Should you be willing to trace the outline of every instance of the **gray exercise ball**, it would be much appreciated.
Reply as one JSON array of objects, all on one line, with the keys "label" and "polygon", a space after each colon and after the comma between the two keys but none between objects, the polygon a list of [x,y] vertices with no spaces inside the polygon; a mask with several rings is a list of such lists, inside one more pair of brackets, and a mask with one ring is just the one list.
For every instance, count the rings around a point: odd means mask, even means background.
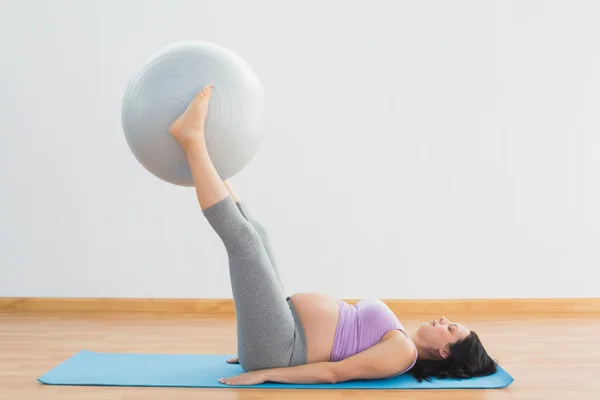
[{"label": "gray exercise ball", "polygon": [[245,167],[256,154],[264,138],[266,127],[264,90],[257,76],[248,64],[234,52],[215,44],[206,42],[183,42],[170,45],[156,52],[130,80],[125,91],[122,106],[122,125],[126,140],[134,156],[143,167],[157,177],[167,182],[182,186],[193,186],[193,180],[185,153],[175,138],[169,133],[169,127],[176,118],[183,113],[196,94],[205,86],[212,83],[214,87],[205,125],[205,136],[208,151],[214,166],[223,180],[232,177]]}]

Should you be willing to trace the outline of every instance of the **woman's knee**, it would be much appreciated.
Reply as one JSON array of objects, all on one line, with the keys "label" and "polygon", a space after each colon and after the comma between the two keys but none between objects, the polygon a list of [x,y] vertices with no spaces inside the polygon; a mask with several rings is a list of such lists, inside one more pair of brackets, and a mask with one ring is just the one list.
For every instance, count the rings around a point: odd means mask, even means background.
[{"label": "woman's knee", "polygon": [[231,233],[231,236],[228,241],[229,250],[235,253],[246,253],[248,250],[253,251],[262,247],[262,241],[259,235],[256,231],[248,222],[238,225]]}]

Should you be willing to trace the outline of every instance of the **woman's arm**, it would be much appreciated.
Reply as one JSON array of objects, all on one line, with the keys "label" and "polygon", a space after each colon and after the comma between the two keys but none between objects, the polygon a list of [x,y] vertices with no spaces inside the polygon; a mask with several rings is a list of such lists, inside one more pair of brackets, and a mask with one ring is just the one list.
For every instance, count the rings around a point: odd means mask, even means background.
[{"label": "woman's arm", "polygon": [[277,368],[264,370],[265,381],[284,383],[311,384],[324,383],[334,383],[334,371],[335,363],[331,362],[320,362],[318,363],[307,364],[290,367]]},{"label": "woman's arm", "polygon": [[391,377],[405,370],[414,360],[414,348],[407,337],[398,331],[391,331],[380,342],[362,352],[338,362],[325,362],[289,367],[264,370],[265,381],[285,383],[335,383],[358,379],[377,379]]},{"label": "woman's arm", "polygon": [[380,342],[360,353],[338,362],[322,362],[289,367],[259,370],[246,373],[230,378],[224,378],[219,382],[230,385],[254,385],[269,381],[271,382],[304,384],[335,383],[358,379],[375,379],[391,377],[404,371],[411,364],[415,357],[414,348],[409,339],[398,331],[391,331]]},{"label": "woman's arm", "polygon": [[332,383],[343,382],[358,379],[376,379],[387,378],[398,374],[408,368],[415,356],[415,349],[409,339],[399,331],[389,331],[380,342],[359,353],[340,361],[334,362],[323,362],[292,367],[268,369],[264,371],[265,381],[285,383]]},{"label": "woman's arm", "polygon": [[333,365],[336,363],[326,362],[321,362],[289,367],[258,370],[244,373],[233,377],[219,379],[220,383],[232,386],[243,386],[260,384],[269,381],[273,382],[306,384],[327,383],[333,383],[334,376],[333,373]]}]

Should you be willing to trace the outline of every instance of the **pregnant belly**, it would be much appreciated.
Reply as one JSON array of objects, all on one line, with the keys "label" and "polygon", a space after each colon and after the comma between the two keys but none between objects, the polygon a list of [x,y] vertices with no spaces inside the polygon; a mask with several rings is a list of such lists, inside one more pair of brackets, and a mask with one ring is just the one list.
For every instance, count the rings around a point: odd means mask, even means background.
[{"label": "pregnant belly", "polygon": [[291,296],[291,300],[295,308],[302,323],[306,339],[307,353],[307,361],[310,363],[329,361],[330,357],[338,321],[339,311],[338,299],[332,297],[321,293],[298,293]]}]

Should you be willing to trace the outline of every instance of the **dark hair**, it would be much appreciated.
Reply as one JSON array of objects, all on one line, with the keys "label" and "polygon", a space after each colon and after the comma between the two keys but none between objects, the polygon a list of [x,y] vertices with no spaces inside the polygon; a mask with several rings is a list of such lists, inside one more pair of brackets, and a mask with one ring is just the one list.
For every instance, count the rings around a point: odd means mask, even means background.
[{"label": "dark hair", "polygon": [[441,360],[424,360],[418,359],[416,363],[410,372],[419,382],[433,378],[454,378],[461,379],[489,375],[493,374],[497,370],[496,362],[488,355],[476,333],[471,331],[470,335],[463,339],[455,343],[449,345],[449,356]]}]

